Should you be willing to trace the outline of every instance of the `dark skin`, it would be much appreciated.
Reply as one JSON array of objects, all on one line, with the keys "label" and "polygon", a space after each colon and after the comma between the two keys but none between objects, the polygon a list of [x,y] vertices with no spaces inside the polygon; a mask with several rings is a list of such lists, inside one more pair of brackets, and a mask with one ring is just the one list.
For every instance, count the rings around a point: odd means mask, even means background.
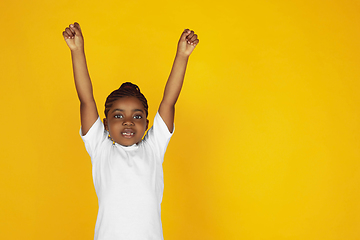
[{"label": "dark skin", "polygon": [[148,127],[148,121],[146,117],[145,109],[142,104],[140,100],[135,97],[123,97],[115,101],[109,111],[107,116],[104,120],[104,125],[106,130],[109,131],[111,137],[113,141],[124,146],[130,146],[139,143]]},{"label": "dark skin", "polygon": [[[84,38],[79,24],[75,22],[74,24],[70,24],[63,32],[63,36],[67,44],[71,51],[75,84],[80,103],[80,109],[82,132],[85,135],[98,118],[98,113],[95,101],[93,95],[92,83],[88,72],[84,50]],[[185,29],[181,35],[178,44],[175,59],[167,82],[165,88],[163,98],[160,104],[158,111],[167,126],[169,131],[172,132],[174,119],[175,105],[179,96],[183,83],[188,59],[191,54],[199,42],[196,34],[188,29]],[[106,126],[108,129],[112,129],[112,121],[107,121]],[[114,139],[110,131],[110,135],[117,143],[121,144],[116,136]]]}]

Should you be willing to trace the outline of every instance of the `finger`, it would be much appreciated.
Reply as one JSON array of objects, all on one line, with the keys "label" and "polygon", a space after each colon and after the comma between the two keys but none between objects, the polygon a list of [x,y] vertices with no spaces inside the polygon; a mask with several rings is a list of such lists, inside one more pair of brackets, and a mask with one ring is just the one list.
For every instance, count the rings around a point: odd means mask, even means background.
[{"label": "finger", "polygon": [[73,24],[70,24],[69,27],[68,27],[73,34],[74,36],[75,34],[75,30],[73,28]]},{"label": "finger", "polygon": [[195,34],[191,37],[192,38],[188,40],[191,42],[193,42],[197,39],[197,35]]},{"label": "finger", "polygon": [[69,35],[65,32],[67,31],[63,31],[63,33],[62,33],[65,40],[69,38]]},{"label": "finger", "polygon": [[187,35],[186,40],[190,40],[193,36],[194,35],[194,31],[189,31],[191,32]]},{"label": "finger", "polygon": [[82,35],[80,26],[76,21],[75,23],[70,25],[72,30],[76,33],[74,34],[80,36]]},{"label": "finger", "polygon": [[199,39],[196,39],[195,41],[191,43],[194,47],[199,43]]},{"label": "finger", "polygon": [[73,32],[69,29],[71,28],[66,28],[65,31],[69,36],[69,37],[73,38],[71,37],[75,37],[74,36]]},{"label": "finger", "polygon": [[81,32],[81,28],[79,23],[77,22],[74,23],[74,24],[77,29],[79,29],[80,33]]}]

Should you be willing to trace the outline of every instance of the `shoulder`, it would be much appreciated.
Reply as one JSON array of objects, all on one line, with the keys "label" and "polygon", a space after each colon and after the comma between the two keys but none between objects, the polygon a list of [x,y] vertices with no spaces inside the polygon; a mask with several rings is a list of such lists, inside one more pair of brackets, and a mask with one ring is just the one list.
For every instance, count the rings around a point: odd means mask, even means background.
[{"label": "shoulder", "polygon": [[159,151],[159,153],[164,154],[166,150],[166,148],[173,134],[173,133],[169,132],[167,126],[161,117],[159,113],[158,112],[154,118],[154,121],[152,126],[148,131],[145,136],[143,142],[143,144],[148,144],[157,151]]},{"label": "shoulder", "polygon": [[90,156],[92,156],[97,152],[99,148],[104,142],[109,141],[108,138],[107,131],[106,131],[102,122],[99,116],[97,119],[86,133],[84,136],[82,133],[82,129],[80,129],[80,135],[85,144],[86,149],[88,152]]}]

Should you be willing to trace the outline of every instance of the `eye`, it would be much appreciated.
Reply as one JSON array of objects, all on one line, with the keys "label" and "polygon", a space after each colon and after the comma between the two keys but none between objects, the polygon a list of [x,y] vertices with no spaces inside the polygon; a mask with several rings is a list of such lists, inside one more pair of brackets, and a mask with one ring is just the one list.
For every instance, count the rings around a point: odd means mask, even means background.
[{"label": "eye", "polygon": [[143,117],[140,115],[135,115],[134,118],[137,119],[141,119]]},{"label": "eye", "polygon": [[117,118],[122,119],[123,117],[123,115],[119,114],[115,115],[114,114],[114,118]]}]

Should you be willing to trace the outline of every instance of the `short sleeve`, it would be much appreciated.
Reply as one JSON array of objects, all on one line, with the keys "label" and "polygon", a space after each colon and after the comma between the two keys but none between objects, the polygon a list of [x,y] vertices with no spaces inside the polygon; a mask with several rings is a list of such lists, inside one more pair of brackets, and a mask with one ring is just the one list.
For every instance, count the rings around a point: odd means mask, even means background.
[{"label": "short sleeve", "polygon": [[85,147],[92,160],[94,156],[99,147],[104,140],[106,140],[107,136],[107,132],[104,127],[100,119],[100,117],[98,117],[98,118],[86,134],[83,137],[81,127],[80,130],[80,135],[83,141],[84,141]]},{"label": "short sleeve", "polygon": [[162,159],[163,159],[167,146],[174,132],[175,128],[175,125],[171,134],[171,131],[170,133],[167,126],[161,117],[158,111],[154,119],[153,125],[148,131],[144,139],[146,141],[148,141],[152,143],[156,151],[160,154],[161,158]]}]

